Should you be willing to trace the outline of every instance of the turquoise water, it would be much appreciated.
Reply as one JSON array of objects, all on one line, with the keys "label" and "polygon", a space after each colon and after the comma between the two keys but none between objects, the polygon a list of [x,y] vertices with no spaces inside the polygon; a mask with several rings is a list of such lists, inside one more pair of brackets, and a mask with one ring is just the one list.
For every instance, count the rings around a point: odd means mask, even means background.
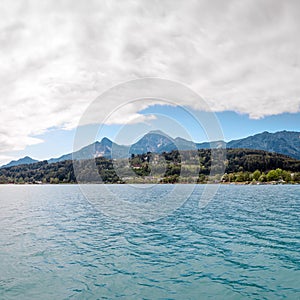
[{"label": "turquoise water", "polygon": [[[128,223],[104,214],[88,202],[76,185],[45,186],[0,186],[0,299],[300,299],[300,186],[221,186],[216,195],[205,208],[200,208],[198,204],[201,193],[204,187],[199,185],[191,196],[183,205],[168,216],[152,222],[138,223]],[[140,189],[134,190],[125,185],[110,188],[130,199],[132,192],[133,204],[137,201],[144,201],[145,190]],[[102,185],[96,186],[91,185],[89,189],[94,198],[105,197],[107,186]],[[172,187],[161,185],[152,188],[150,194],[157,200]]]}]

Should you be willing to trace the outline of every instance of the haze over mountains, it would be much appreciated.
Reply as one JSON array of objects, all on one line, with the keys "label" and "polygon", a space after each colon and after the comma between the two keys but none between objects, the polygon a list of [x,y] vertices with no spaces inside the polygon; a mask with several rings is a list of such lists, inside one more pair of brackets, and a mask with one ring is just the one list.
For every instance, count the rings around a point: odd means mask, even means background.
[{"label": "haze over mountains", "polygon": [[[227,143],[223,141],[206,142],[202,143],[197,143],[178,137],[174,139],[160,131],[150,131],[135,143],[130,146],[119,145],[106,138],[89,145],[73,153],[69,153],[56,158],[52,158],[48,160],[48,163],[53,163],[68,160],[75,159],[79,160],[84,159],[88,159],[96,157],[102,157],[115,159],[128,157],[132,154],[140,154],[150,152],[157,153],[170,152],[173,150],[190,150],[216,148],[241,148],[261,150],[287,155],[293,158],[300,159],[300,132],[284,131],[273,133],[265,132],[237,140],[233,140]],[[29,157],[26,157],[17,161],[13,161],[2,167],[6,167],[24,164],[28,164],[36,162]]]}]

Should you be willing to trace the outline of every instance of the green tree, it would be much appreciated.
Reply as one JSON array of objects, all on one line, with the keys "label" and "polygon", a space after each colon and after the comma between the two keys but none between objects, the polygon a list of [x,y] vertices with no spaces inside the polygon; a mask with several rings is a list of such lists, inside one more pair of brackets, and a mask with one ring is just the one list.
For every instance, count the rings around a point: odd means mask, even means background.
[{"label": "green tree", "polygon": [[258,181],[261,175],[261,172],[258,170],[255,171],[255,173],[254,171],[252,175],[254,180]]},{"label": "green tree", "polygon": [[263,173],[262,173],[258,180],[261,182],[266,182],[267,180],[267,176]]},{"label": "green tree", "polygon": [[267,181],[278,181],[280,177],[279,176],[279,172],[276,170],[272,170],[268,172],[267,177]]},{"label": "green tree", "polygon": [[52,178],[51,176],[50,180],[50,184],[58,184],[59,183],[59,179],[57,178]]},{"label": "green tree", "polygon": [[287,182],[293,181],[292,180],[291,173],[287,171],[283,170],[285,171],[282,171],[282,179]]}]

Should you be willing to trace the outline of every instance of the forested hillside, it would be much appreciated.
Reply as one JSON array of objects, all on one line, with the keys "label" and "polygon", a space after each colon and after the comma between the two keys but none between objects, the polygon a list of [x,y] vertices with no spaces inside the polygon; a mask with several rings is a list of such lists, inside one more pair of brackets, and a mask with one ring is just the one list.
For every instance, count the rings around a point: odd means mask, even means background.
[{"label": "forested hillside", "polygon": [[[300,181],[300,161],[283,155],[258,150],[244,149],[227,149],[223,160],[216,162],[221,173],[215,172],[211,177],[212,158],[216,160],[216,155],[212,156],[211,149],[203,149],[191,151],[180,151],[165,152],[161,154],[148,153],[144,154],[132,154],[129,159],[124,159],[112,160],[101,157],[95,159],[74,161],[67,160],[50,164],[46,161],[25,165],[16,166],[0,169],[0,183],[74,183],[78,182],[89,183],[99,183],[152,182],[161,183],[218,181],[227,182],[259,181],[262,182],[273,181],[296,182]],[[221,158],[224,150],[220,149],[219,152]]]}]

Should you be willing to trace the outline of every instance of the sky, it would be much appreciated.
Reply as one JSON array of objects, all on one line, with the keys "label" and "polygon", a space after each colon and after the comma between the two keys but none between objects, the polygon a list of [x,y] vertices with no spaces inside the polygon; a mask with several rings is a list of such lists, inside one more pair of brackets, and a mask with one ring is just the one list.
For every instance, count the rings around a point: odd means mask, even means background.
[{"label": "sky", "polygon": [[[201,131],[183,111],[203,118],[202,111],[216,115],[225,141],[265,131],[291,130],[300,131],[300,40],[299,36],[300,22],[300,2],[296,0],[245,0],[147,1],[82,1],[4,1],[0,2],[0,87],[1,91],[0,122],[0,165],[14,159],[27,155],[40,159],[55,157],[72,151],[77,128],[81,125],[101,128],[96,138],[105,136],[123,143],[134,141],[146,131],[159,128],[172,136],[182,135],[198,142],[207,140],[206,130]],[[110,97],[110,89],[125,82],[149,77],[166,79],[189,88],[203,99],[183,97],[174,100],[173,88],[161,86],[173,105],[162,105],[158,99],[134,101],[128,97],[128,106],[120,108],[126,97]],[[97,98],[100,105],[91,118],[82,123],[83,116]],[[154,97],[148,89],[146,94]]]}]

